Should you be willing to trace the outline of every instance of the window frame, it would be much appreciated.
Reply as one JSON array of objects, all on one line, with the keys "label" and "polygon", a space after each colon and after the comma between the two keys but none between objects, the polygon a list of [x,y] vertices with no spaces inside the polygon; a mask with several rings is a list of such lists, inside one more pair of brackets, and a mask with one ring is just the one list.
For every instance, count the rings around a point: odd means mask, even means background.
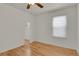
[{"label": "window frame", "polygon": [[[53,16],[52,19],[52,36],[53,38],[57,38],[66,39],[67,37],[67,31],[68,23],[67,19],[68,21],[68,16],[66,15],[56,15],[58,16]],[[59,16],[66,16],[66,32],[65,30],[66,36],[65,37],[55,36],[53,34],[53,27],[54,29],[53,24],[53,18],[57,17],[61,17]]]}]

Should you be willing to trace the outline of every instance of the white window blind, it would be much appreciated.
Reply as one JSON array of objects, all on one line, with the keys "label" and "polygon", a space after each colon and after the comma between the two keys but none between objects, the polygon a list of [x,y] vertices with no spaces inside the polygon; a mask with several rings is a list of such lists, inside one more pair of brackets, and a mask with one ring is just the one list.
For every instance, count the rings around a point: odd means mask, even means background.
[{"label": "white window blind", "polygon": [[67,21],[67,17],[65,16],[56,16],[58,17],[53,17],[52,22],[52,27],[53,27],[52,31],[52,35],[55,37],[66,37],[66,31]]}]

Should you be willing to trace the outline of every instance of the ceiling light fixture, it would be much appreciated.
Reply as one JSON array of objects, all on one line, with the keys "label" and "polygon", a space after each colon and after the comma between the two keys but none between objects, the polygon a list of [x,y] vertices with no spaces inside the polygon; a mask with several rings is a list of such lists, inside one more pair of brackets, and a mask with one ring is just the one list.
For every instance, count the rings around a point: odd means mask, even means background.
[{"label": "ceiling light fixture", "polygon": [[30,3],[28,4],[34,5],[34,3]]}]

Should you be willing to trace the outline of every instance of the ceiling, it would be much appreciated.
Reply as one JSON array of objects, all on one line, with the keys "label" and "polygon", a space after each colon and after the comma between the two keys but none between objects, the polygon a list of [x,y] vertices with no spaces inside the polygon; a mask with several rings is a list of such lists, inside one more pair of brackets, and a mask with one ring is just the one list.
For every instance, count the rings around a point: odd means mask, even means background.
[{"label": "ceiling", "polygon": [[8,3],[7,5],[11,6],[24,11],[27,12],[34,14],[38,14],[46,12],[55,10],[61,8],[73,5],[76,5],[73,3],[41,3],[44,7],[45,8],[40,8],[35,5],[31,6],[31,8],[30,9],[26,9],[27,3]]}]

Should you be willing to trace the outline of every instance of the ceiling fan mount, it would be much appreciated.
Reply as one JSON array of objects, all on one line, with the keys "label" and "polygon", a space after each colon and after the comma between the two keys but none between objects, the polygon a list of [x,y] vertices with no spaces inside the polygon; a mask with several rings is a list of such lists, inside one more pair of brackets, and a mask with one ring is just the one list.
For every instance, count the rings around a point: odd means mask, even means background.
[{"label": "ceiling fan mount", "polygon": [[30,9],[31,6],[35,4],[36,5],[41,8],[45,7],[41,4],[39,3],[28,3],[27,5],[27,9]]}]

